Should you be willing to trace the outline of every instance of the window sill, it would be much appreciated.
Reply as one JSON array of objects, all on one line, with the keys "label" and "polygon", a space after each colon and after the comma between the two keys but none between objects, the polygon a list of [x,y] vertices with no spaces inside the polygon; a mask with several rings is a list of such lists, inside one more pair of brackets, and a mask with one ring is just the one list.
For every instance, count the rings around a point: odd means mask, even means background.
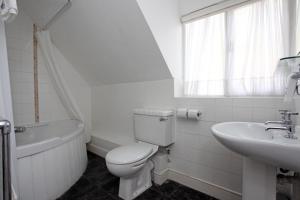
[{"label": "window sill", "polygon": [[[285,97],[283,96],[216,96],[218,95],[214,96],[187,96],[183,95],[181,96],[177,96],[174,98],[193,99],[282,99]],[[299,96],[295,96],[294,98],[300,98]]]}]

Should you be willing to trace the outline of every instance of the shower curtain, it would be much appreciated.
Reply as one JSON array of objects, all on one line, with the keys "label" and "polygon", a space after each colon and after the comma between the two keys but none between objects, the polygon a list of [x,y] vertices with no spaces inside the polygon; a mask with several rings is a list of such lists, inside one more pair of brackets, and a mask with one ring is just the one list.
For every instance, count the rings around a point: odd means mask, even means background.
[{"label": "shower curtain", "polygon": [[17,4],[16,0],[0,0],[0,19],[4,21],[9,22],[13,20],[18,13]]},{"label": "shower curtain", "polygon": [[75,119],[79,120],[84,123],[85,127],[85,132],[88,143],[90,140],[90,136],[87,131],[87,125],[84,118],[83,114],[81,113],[76,101],[64,79],[63,75],[60,68],[61,68],[60,64],[57,59],[56,56],[54,47],[50,37],[49,31],[46,30],[44,31],[37,32],[37,37],[39,46],[41,50],[41,53],[45,62],[45,65],[50,78],[51,82],[61,101],[71,119]]}]

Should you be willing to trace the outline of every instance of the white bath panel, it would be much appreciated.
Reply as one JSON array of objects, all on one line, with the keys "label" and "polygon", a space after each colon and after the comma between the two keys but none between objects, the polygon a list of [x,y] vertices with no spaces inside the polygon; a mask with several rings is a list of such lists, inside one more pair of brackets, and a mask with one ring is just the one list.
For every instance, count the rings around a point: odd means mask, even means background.
[{"label": "white bath panel", "polygon": [[32,171],[34,171],[33,175],[32,173],[33,179],[34,197],[34,199],[47,199],[47,190],[45,173],[44,162],[44,157],[42,154],[38,154],[34,156],[32,156]]},{"label": "white bath panel", "polygon": [[18,159],[18,178],[20,193],[20,200],[52,200],[57,198],[67,191],[81,176],[85,170],[87,165],[87,153],[85,145],[85,135],[82,133],[74,137],[71,137],[70,140],[63,143],[61,145],[33,155],[24,157]]},{"label": "white bath panel", "polygon": [[[31,157],[28,157],[30,158],[18,160],[18,169],[19,173],[18,180],[19,187],[20,197],[21,200],[34,199],[33,192],[33,187],[32,182],[33,184],[32,175],[32,168]],[[25,173],[20,173],[20,172],[24,172]]]}]

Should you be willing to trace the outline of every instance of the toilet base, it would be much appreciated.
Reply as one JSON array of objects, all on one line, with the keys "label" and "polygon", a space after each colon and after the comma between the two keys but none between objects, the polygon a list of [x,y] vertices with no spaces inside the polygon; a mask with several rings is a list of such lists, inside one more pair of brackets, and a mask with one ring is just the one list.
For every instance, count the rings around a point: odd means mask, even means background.
[{"label": "toilet base", "polygon": [[125,200],[131,200],[135,198],[152,186],[151,177],[151,170],[152,170],[154,166],[152,162],[153,161],[148,160],[142,169],[132,176],[128,177],[121,177],[120,179],[119,192],[119,197]]}]

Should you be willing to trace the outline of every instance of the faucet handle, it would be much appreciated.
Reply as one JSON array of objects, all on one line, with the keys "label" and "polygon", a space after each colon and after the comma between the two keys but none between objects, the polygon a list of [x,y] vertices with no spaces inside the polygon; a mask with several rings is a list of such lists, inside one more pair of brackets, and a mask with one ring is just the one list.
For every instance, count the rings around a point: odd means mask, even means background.
[{"label": "faucet handle", "polygon": [[291,116],[294,115],[299,115],[299,113],[297,112],[286,112],[287,120],[291,120]]},{"label": "faucet handle", "polygon": [[288,112],[286,113],[288,116],[295,115],[299,115],[299,113],[297,112]]},{"label": "faucet handle", "polygon": [[282,109],[278,111],[280,112],[282,121],[285,121],[286,119],[287,113],[290,111],[286,109]]}]

